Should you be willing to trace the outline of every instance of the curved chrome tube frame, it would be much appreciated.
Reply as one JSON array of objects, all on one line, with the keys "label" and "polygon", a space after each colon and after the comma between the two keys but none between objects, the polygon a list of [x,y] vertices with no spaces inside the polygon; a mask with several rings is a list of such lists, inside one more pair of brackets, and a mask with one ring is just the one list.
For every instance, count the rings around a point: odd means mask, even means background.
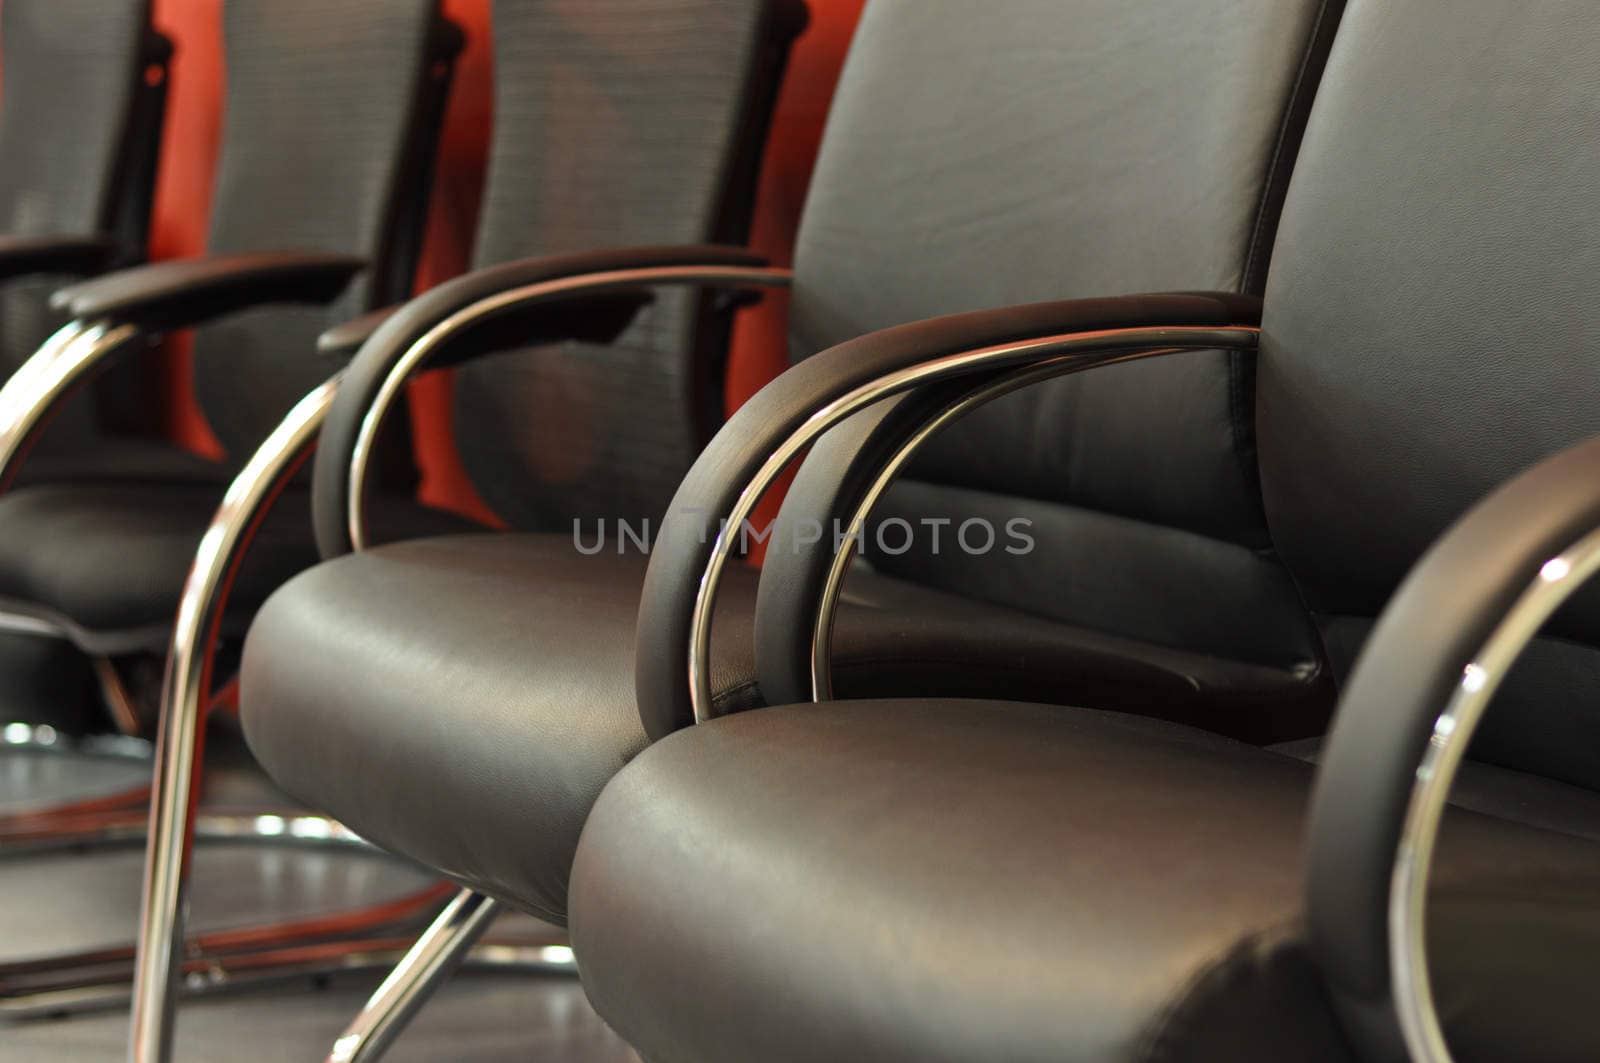
[{"label": "curved chrome tube frame", "polygon": [[694,600],[687,665],[695,723],[704,722],[716,716],[710,684],[710,632],[716,593],[733,546],[758,502],[785,468],[809,445],[833,426],[873,404],[919,386],[1018,361],[1022,357],[1032,358],[1027,382],[1182,350],[1252,349],[1260,332],[1256,327],[1145,327],[1101,330],[1042,337],[946,355],[884,375],[837,398],[816,411],[770,455],[743,490],[719,530]]},{"label": "curved chrome tube frame", "polygon": [[351,542],[358,551],[367,546],[364,504],[368,472],[379,433],[405,383],[418,372],[445,342],[467,327],[499,313],[544,302],[575,298],[615,289],[685,285],[728,288],[787,287],[793,278],[789,270],[756,267],[676,266],[607,271],[545,281],[497,293],[453,313],[429,329],[408,348],[390,370],[363,417],[351,455],[347,520]]},{"label": "curved chrome tube frame", "polygon": [[1432,994],[1426,948],[1426,899],[1432,858],[1450,790],[1475,731],[1501,683],[1542,626],[1588,579],[1600,572],[1600,532],[1589,533],[1543,565],[1538,576],[1510,608],[1469,664],[1445,708],[1436,718],[1428,744],[1417,769],[1407,807],[1390,882],[1388,910],[1389,961],[1392,1001],[1410,1057],[1417,1063],[1450,1063],[1451,1059]]},{"label": "curved chrome tube frame", "polygon": [[211,651],[227,599],[227,590],[256,525],[309,452],[336,392],[337,374],[300,401],[260,447],[228,489],[203,538],[182,593],[164,678],[155,762],[134,985],[130,1058],[141,1063],[165,1060],[170,1056],[174,997],[180,975],[186,888],[201,781],[201,731],[210,678]]},{"label": "curved chrome tube frame", "polygon": [[436,986],[461,964],[500,911],[500,902],[469,889],[461,889],[395,966],[336,1042],[327,1058],[327,1063],[369,1063],[382,1055],[426,1001]]},{"label": "curved chrome tube frame", "polygon": [[[843,545],[834,553],[816,613],[811,643],[810,665],[813,702],[832,699],[831,640],[838,604],[850,565],[858,553],[858,545],[871,511],[902,470],[922,447],[943,428],[977,408],[1012,392],[1061,374],[1061,369],[1053,361],[1023,368],[981,385],[971,392],[946,404],[906,438],[876,475],[852,513]],[[1147,352],[1152,357],[1196,348],[1167,348]]]},{"label": "curved chrome tube frame", "polygon": [[0,388],[0,490],[10,484],[33,441],[53,415],[60,401],[101,367],[105,359],[142,333],[136,325],[73,321],[55,332]]}]

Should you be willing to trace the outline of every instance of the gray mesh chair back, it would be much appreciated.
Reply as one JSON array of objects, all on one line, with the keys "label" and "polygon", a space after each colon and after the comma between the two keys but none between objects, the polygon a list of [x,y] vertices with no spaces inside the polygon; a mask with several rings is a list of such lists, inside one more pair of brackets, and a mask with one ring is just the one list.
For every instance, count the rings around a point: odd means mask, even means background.
[{"label": "gray mesh chair back", "polygon": [[[1015,0],[998,9],[984,0],[873,0],[865,10],[834,104],[798,240],[791,351],[797,359],[874,329],[944,314],[1036,301],[1166,290],[1260,290],[1279,204],[1340,5],[1319,0],[1180,0],[1132,5],[1122,0]],[[903,554],[866,548],[880,571],[1106,633],[1281,668],[1315,671],[1318,654],[1291,582],[1271,555],[1254,471],[1249,360],[1218,354],[1111,368],[1036,386],[985,407],[932,441],[876,511],[879,519],[1030,522],[1033,553],[972,556],[921,533]]]},{"label": "gray mesh chair back", "polygon": [[[117,238],[126,264],[143,258],[166,86],[163,66],[169,46],[150,29],[148,0],[7,0],[0,8],[0,187],[0,236],[111,234]],[[63,320],[47,306],[49,293],[74,278],[31,276],[0,284],[0,372],[9,376]],[[89,428],[91,404],[79,402],[67,407],[74,431],[63,433],[60,423],[48,438],[51,444]]]},{"label": "gray mesh chair back", "polygon": [[[744,242],[760,151],[789,42],[804,23],[799,0],[588,0],[581,4],[528,0],[494,0],[495,132],[476,255],[482,266],[518,258],[612,247]],[[639,518],[657,515],[720,417],[722,362],[729,314],[727,306],[684,290],[664,290],[614,345],[566,343],[506,352],[461,368],[456,381],[455,436],[466,468],[482,498],[514,527],[564,530],[574,518]]]},{"label": "gray mesh chair back", "polygon": [[293,403],[328,375],[332,367],[314,352],[317,335],[333,324],[408,296],[433,144],[442,71],[433,64],[451,30],[439,17],[434,0],[228,0],[224,13],[226,68],[225,118],[212,206],[208,250],[218,254],[286,249],[340,252],[365,256],[372,265],[332,307],[270,307],[249,311],[197,330],[194,358],[197,395],[203,412],[233,461],[247,457]]}]

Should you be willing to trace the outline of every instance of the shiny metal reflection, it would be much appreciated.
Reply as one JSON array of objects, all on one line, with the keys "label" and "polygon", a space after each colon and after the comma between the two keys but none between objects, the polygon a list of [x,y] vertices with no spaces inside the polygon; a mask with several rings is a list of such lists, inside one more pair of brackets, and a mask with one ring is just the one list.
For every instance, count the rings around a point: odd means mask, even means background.
[{"label": "shiny metal reflection", "polygon": [[495,294],[448,316],[419,337],[396,361],[364,414],[351,455],[347,522],[351,542],[356,550],[366,549],[367,539],[364,504],[370,465],[379,433],[403,387],[450,337],[481,320],[515,308],[580,297],[614,289],[689,285],[726,288],[787,287],[793,278],[789,270],[755,267],[675,266],[619,270],[586,274],[541,282]]},{"label": "shiny metal reflection", "polygon": [[1390,881],[1388,928],[1391,997],[1408,1051],[1415,1063],[1450,1063],[1451,1057],[1432,993],[1426,945],[1426,898],[1431,864],[1450,789],[1464,759],[1472,737],[1505,676],[1547,620],[1600,569],[1600,530],[1590,533],[1551,560],[1507,612],[1465,670],[1449,702],[1436,718],[1428,745],[1419,764],[1408,802]]},{"label": "shiny metal reflection", "polygon": [[[499,901],[465,888],[456,895],[406,953],[335,1042],[326,1060],[330,1063],[370,1063],[380,1057],[442,982],[457,968],[500,911]],[[541,958],[550,963],[547,948],[541,951]],[[570,949],[566,958],[570,964]]]},{"label": "shiny metal reflection", "polygon": [[720,527],[698,587],[693,609],[687,668],[694,722],[704,722],[716,716],[710,684],[710,629],[716,595],[729,556],[756,504],[786,467],[811,443],[834,425],[873,404],[924,384],[1025,361],[1055,360],[1060,375],[1186,349],[1249,349],[1255,347],[1260,330],[1253,327],[1147,327],[1100,330],[1042,337],[946,355],[886,375],[861,386],[825,405],[774,450],[743,490]]},{"label": "shiny metal reflection", "polygon": [[194,818],[200,795],[201,765],[198,744],[209,687],[212,641],[226,603],[226,587],[245,550],[252,528],[305,457],[331,405],[339,381],[336,375],[303,398],[263,443],[229,487],[200,544],[181,597],[166,668],[154,767],[154,797],[151,804],[133,997],[130,1058],[138,1063],[157,1063],[170,1057],[174,1001],[179,977],[185,903]]}]

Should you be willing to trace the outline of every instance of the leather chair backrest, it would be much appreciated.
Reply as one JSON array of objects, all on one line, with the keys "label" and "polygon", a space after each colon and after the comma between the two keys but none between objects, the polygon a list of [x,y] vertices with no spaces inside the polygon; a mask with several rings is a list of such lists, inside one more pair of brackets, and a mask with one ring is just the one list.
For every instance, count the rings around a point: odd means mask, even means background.
[{"label": "leather chair backrest", "polygon": [[[126,262],[143,257],[150,198],[150,182],[159,135],[162,86],[145,84],[145,67],[160,57],[160,43],[149,26],[149,0],[7,0],[0,8],[0,176],[0,235],[101,234],[119,237]],[[47,306],[49,293],[75,278],[32,276],[0,285],[0,374],[10,375],[64,320]],[[90,403],[69,404],[70,437],[89,427]],[[64,425],[58,421],[46,442],[62,442]]]},{"label": "leather chair backrest", "polygon": [[[1340,4],[1318,0],[1008,0],[872,0],[864,14],[836,96],[798,240],[791,351],[797,359],[870,330],[931,316],[1032,301],[1168,290],[1260,290],[1281,196]],[[905,554],[868,553],[880,570],[1117,635],[1286,667],[1314,667],[1318,652],[1291,585],[1269,552],[1254,463],[1251,360],[1213,352],[1112,368],[1031,388],[980,410],[933,441],[879,507],[878,518],[1032,520],[1033,554],[967,556],[920,533]]]},{"label": "leather chair backrest", "polygon": [[[1563,0],[1529,5],[1496,0],[1351,0],[1315,106],[1284,210],[1268,286],[1258,378],[1258,443],[1267,517],[1274,541],[1321,621],[1336,665],[1347,666],[1389,595],[1432,540],[1492,487],[1575,441],[1600,432],[1600,239],[1595,238],[1600,182],[1600,6]],[[1551,623],[1553,636],[1531,650],[1474,741],[1473,757],[1600,786],[1600,595],[1589,593]]]},{"label": "leather chair backrest", "polygon": [[212,205],[208,250],[218,254],[263,250],[319,250],[363,255],[373,264],[332,307],[266,307],[236,315],[196,331],[194,364],[197,396],[210,425],[233,459],[244,460],[297,400],[334,368],[316,354],[316,337],[329,326],[409,295],[411,268],[415,242],[406,230],[421,223],[423,182],[437,130],[428,107],[441,28],[435,0],[229,0],[224,10],[225,116]]},{"label": "leather chair backrest", "polygon": [[[803,9],[793,0],[496,0],[493,11],[495,60],[494,138],[476,252],[479,266],[533,256],[615,247],[745,241],[759,153],[789,42],[802,23]],[[575,517],[640,520],[660,515],[694,456],[721,420],[720,364],[729,316],[689,289],[663,289],[617,343],[605,346],[573,342],[507,352],[461,368],[456,379],[455,437],[466,468],[482,498],[514,527],[566,531]]]}]

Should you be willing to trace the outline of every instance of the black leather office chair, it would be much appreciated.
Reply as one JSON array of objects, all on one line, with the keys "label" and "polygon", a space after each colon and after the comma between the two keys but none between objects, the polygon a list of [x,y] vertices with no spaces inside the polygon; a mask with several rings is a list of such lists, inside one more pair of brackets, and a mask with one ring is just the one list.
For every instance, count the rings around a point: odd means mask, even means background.
[{"label": "black leather office chair", "polygon": [[[337,384],[329,438],[317,450],[350,461],[342,445],[358,435],[364,477],[382,414],[370,416],[366,406],[390,354],[460,365],[454,423],[467,469],[482,497],[513,527],[555,531],[602,513],[638,522],[657,517],[681,475],[720,422],[728,325],[741,298],[679,286],[652,291],[637,270],[606,295],[571,308],[504,314],[478,304],[502,304],[580,249],[660,244],[672,250],[718,240],[712,251],[737,264],[759,260],[736,245],[745,239],[765,135],[790,44],[805,24],[806,8],[794,0],[594,0],[576,7],[539,0],[498,0],[493,9],[496,96],[494,138],[473,271],[405,304],[365,315],[325,333],[321,345],[329,375],[361,351]],[[223,610],[232,543],[263,510],[326,406],[288,421],[231,489],[239,501],[221,513],[199,555],[169,667],[160,761],[198,778],[198,763],[182,750],[201,714],[200,689],[184,678],[205,672],[208,609]],[[169,1041],[171,996],[165,981],[182,970],[166,938],[181,933],[182,852],[187,843],[185,782],[163,766],[162,810],[152,835],[146,904],[166,925],[146,924],[135,1015],[137,1050],[160,1054]],[[342,1058],[370,1058],[396,1027],[342,1041]],[[465,325],[442,350],[428,340],[444,321]],[[500,536],[471,536],[475,547],[494,557]],[[550,432],[566,433],[566,449],[552,454]],[[311,522],[303,510],[269,518]],[[329,402],[331,382],[306,401]],[[352,534],[341,511],[334,535]],[[214,576],[217,596],[197,591]]]},{"label": "black leather office chair", "polygon": [[[62,321],[48,306],[49,292],[73,279],[138,262],[144,255],[154,174],[164,113],[169,43],[151,28],[147,0],[116,2],[21,0],[0,10],[0,34],[6,50],[0,113],[0,374],[10,374]],[[35,480],[155,469],[191,476],[202,463],[150,443],[138,430],[148,427],[149,374],[130,367],[66,404],[28,471]],[[0,632],[0,660],[8,677],[0,722],[11,725],[8,744],[26,744],[104,720],[93,670],[56,640],[24,629]],[[95,445],[107,433],[118,441],[115,449]]]},{"label": "black leather office chair", "polygon": [[[1592,694],[1600,666],[1595,590],[1577,588],[1600,568],[1600,362],[1593,325],[1600,249],[1587,230],[1600,159],[1586,144],[1600,113],[1594,77],[1600,11],[1583,4],[1514,5],[1497,0],[1352,0],[1340,26],[1284,208],[1264,300],[1183,295],[1035,305],[920,322],[846,342],[785,375],[737,414],[704,454],[672,505],[724,513],[771,449],[821,430],[811,414],[959,374],[969,392],[1057,357],[1056,372],[1222,342],[1255,355],[1255,430],[1268,528],[1341,671],[1356,657],[1320,768],[1275,751],[1131,715],[994,700],[844,701],[758,710],[692,727],[688,617],[712,551],[684,527],[663,530],[641,610],[640,699],[654,744],[617,775],[588,819],[573,871],[571,928],[587,990],[602,1015],[650,1060],[1449,1060],[1575,1060],[1600,1052],[1590,967],[1600,926],[1600,753]],[[1189,360],[1183,352],[1148,362],[1152,373]],[[1459,774],[1461,806],[1446,812],[1446,794]]]},{"label": "black leather office chair", "polygon": [[[1327,5],[1264,3],[1224,19],[1209,5],[1100,5],[1070,10],[1040,1],[1001,19],[984,3],[883,0],[868,7],[840,87],[803,225],[792,296],[799,354],[886,319],[1067,291],[1154,284],[1251,286],[1263,232],[1270,232],[1306,105],[1337,11]],[[436,867],[457,880],[559,923],[565,918],[567,878],[579,831],[598,788],[645,745],[634,692],[634,626],[647,558],[610,540],[597,554],[588,528],[578,544],[571,533],[425,540],[351,553],[301,574],[268,601],[249,635],[242,674],[241,711],[251,747],[281,785],[375,841]],[[845,611],[834,639],[843,688],[968,688],[979,679],[1058,693],[1137,670],[1151,686],[1194,690],[1155,645],[1114,638],[906,581],[868,577],[888,605]],[[1314,659],[1313,630],[1272,558],[1220,539],[1204,549],[1246,575],[1214,582],[1230,611],[1273,612],[1278,628],[1236,667],[1192,652],[1218,676],[1244,677],[1302,707],[1317,679],[1292,663]],[[1197,356],[1176,386],[1139,367],[1106,385],[1120,392],[1159,389],[1192,418],[1171,424],[1170,443],[1231,488],[1218,499],[1229,520],[1247,521],[1231,414],[1233,381],[1249,366],[1217,352]],[[316,485],[319,538],[336,553],[349,550],[360,497],[349,468],[379,383],[411,368],[405,353],[430,320],[362,350],[319,446]],[[555,278],[524,301],[643,282],[642,269],[731,286],[774,282],[746,258],[694,248],[586,256],[524,267],[523,281]],[[696,671],[718,711],[757,704],[749,636],[756,573],[729,565],[716,658]],[[1149,529],[1144,541],[1200,542],[1192,532]],[[1099,239],[1125,222],[1140,234],[1123,242]],[[675,631],[640,629],[645,640],[670,639]],[[1218,50],[1251,67],[1243,78]]]}]

